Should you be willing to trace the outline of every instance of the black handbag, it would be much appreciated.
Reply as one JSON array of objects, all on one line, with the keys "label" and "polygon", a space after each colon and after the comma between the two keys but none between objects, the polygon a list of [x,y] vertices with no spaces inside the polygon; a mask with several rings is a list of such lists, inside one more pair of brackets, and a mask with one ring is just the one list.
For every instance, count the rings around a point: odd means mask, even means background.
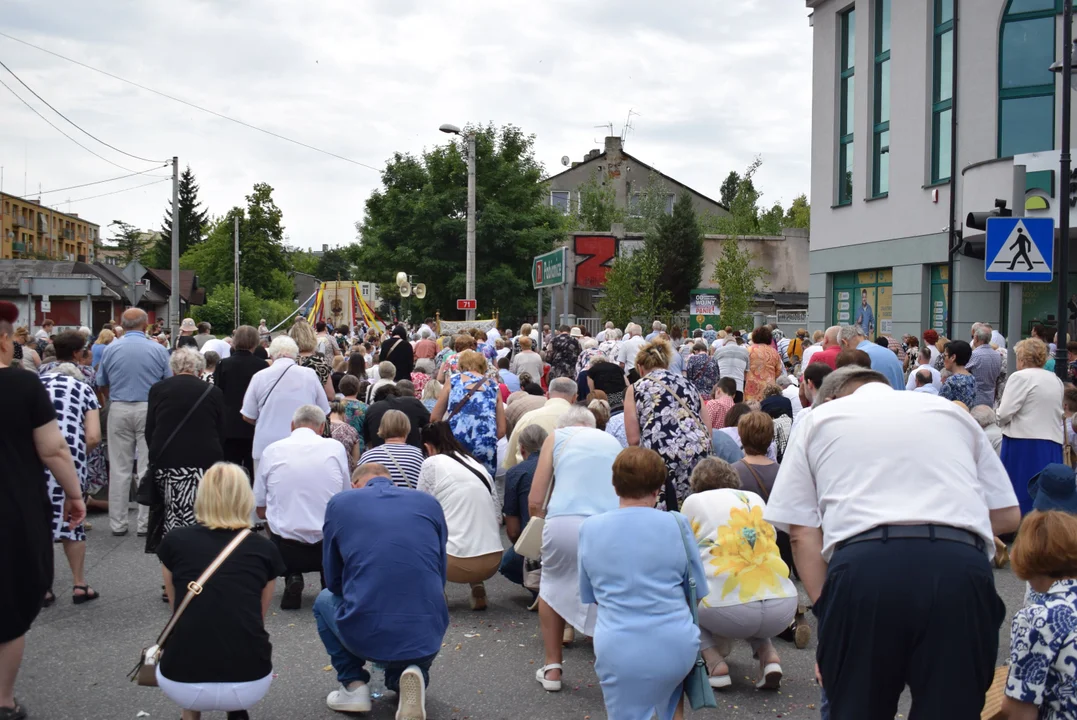
[{"label": "black handbag", "polygon": [[[152,462],[147,464],[147,469],[139,484],[136,496],[138,504],[152,507],[164,503],[164,497],[161,489],[156,480],[156,468]],[[202,402],[215,387],[208,383],[206,389],[180,422],[176,426],[161,447],[159,452],[163,453]]]}]

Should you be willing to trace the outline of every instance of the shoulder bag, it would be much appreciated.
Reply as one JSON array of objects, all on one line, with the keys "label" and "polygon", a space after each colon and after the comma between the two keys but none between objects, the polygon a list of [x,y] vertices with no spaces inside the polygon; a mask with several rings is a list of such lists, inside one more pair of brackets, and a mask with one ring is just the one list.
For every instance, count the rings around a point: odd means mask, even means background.
[{"label": "shoulder bag", "polygon": [[[698,710],[702,708],[716,708],[717,705],[713,690],[709,683],[709,675],[706,663],[703,658],[701,653],[698,649],[694,665],[683,682],[683,689],[693,710]],[[695,549],[690,545],[680,521],[677,516],[673,516],[679,534],[682,540],[686,554],[687,566],[687,583],[686,598],[689,605],[694,625],[698,625],[698,602],[696,582],[692,572],[693,553],[698,553],[698,549]]]},{"label": "shoulder bag", "polygon": [[[136,497],[138,504],[148,506],[163,503],[164,498],[160,488],[156,481],[156,467],[150,462],[139,484]],[[213,389],[214,385],[207,383],[207,387],[195,403],[173,430],[159,450],[158,457],[165,451],[202,402]]]},{"label": "shoulder bag", "polygon": [[1068,433],[1066,425],[1067,422],[1072,422],[1073,418],[1068,419],[1064,418],[1063,421],[1062,434],[1063,456],[1063,463],[1070,468],[1074,468],[1074,451],[1069,442]]},{"label": "shoulder bag", "polygon": [[535,516],[530,517],[528,523],[524,528],[514,545],[515,552],[528,560],[537,561],[541,558],[542,537],[545,521],[545,514],[549,504],[554,483],[553,477],[548,485],[542,506],[543,517]]},{"label": "shoulder bag", "polygon": [[139,660],[135,667],[128,675],[128,679],[142,686],[157,686],[156,669],[161,657],[164,645],[179,619],[194,597],[201,594],[205,584],[221,565],[252,531],[248,528],[240,531],[203,572],[198,580],[188,584],[186,594],[154,644],[142,650]]},{"label": "shoulder bag", "polygon": [[738,462],[744,466],[752,475],[756,481],[758,486],[760,489],[762,498],[765,503],[769,500],[769,492],[764,483],[761,477],[751,465],[743,461],[743,459]]},{"label": "shoulder bag", "polygon": [[461,410],[473,396],[476,392],[485,386],[489,379],[489,376],[483,378],[467,390],[469,391],[466,394],[451,410],[445,419],[447,421]]}]

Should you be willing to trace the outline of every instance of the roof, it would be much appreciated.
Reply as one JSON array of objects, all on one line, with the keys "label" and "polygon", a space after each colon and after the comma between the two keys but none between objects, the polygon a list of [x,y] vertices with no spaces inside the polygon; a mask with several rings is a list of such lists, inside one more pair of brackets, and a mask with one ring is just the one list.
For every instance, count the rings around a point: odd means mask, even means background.
[{"label": "roof", "polygon": [[[194,271],[180,269],[179,274],[181,299],[191,305],[205,305],[206,297],[205,289],[197,286],[197,276]],[[146,275],[164,287],[167,291],[171,291],[171,269],[148,269]]]},{"label": "roof", "polygon": [[19,279],[26,277],[69,277],[75,274],[75,262],[67,261],[33,260],[28,259],[0,260],[0,290],[7,291],[19,292]]},{"label": "roof", "polygon": [[[669,176],[645,162],[625,151],[621,149],[621,155],[625,158],[629,159],[641,166],[656,174],[662,178],[670,181],[688,190],[692,193],[728,211],[728,207],[719,201],[712,198],[694,189],[682,182]],[[576,164],[559,173],[545,178],[542,182],[548,182],[562,175],[591,163],[606,159],[608,152],[603,152],[593,157]]]}]

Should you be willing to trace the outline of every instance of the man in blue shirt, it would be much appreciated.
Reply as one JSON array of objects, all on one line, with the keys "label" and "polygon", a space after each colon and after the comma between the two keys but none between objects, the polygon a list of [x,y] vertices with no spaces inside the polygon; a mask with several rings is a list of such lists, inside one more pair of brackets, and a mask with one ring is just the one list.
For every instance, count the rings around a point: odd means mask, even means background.
[{"label": "man in blue shirt", "polygon": [[848,350],[856,349],[864,351],[869,357],[871,361],[871,369],[884,375],[895,390],[905,390],[906,384],[901,364],[894,351],[867,340],[860,325],[841,326],[839,337],[843,349]]},{"label": "man in blue shirt", "polygon": [[330,656],[341,687],[327,696],[328,708],[343,712],[369,712],[371,708],[367,660],[384,666],[386,688],[399,693],[397,719],[425,720],[425,687],[429,680],[429,669],[439,650],[449,621],[444,592],[447,567],[447,526],[440,503],[431,495],[394,486],[385,467],[377,464],[359,465],[352,477],[353,489],[337,494],[327,504],[323,534],[323,564],[326,587],[315,600],[314,611],[319,635]]},{"label": "man in blue shirt", "polygon": [[[158,381],[171,376],[168,350],[145,334],[149,318],[142,309],[130,308],[121,315],[121,325],[125,334],[105,347],[97,370],[96,383],[111,401],[108,416],[109,496],[109,518],[112,535],[122,536],[128,533],[128,508],[131,480],[135,470],[136,451],[139,483],[145,473],[149,456],[145,428],[149,389]],[[137,535],[146,536],[150,508],[140,504],[138,511]]]},{"label": "man in blue shirt", "polygon": [[[506,533],[511,543],[515,543],[530,520],[528,500],[534,474],[542,446],[548,435],[548,431],[536,422],[523,428],[519,434],[518,445],[523,461],[515,465],[507,471],[505,478],[503,511]],[[512,546],[504,551],[499,573],[517,585],[524,585],[524,558],[517,553]],[[537,598],[537,592],[528,588],[532,592],[533,600]]]}]

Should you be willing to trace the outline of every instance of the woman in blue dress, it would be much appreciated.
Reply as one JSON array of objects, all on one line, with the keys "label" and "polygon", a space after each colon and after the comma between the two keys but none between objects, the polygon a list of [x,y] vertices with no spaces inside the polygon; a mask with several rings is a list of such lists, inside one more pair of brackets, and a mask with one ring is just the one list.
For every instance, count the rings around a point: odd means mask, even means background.
[{"label": "woman in blue dress", "polygon": [[964,367],[971,357],[972,349],[968,342],[962,341],[951,341],[944,346],[943,355],[945,369],[951,374],[942,385],[939,395],[947,400],[963,402],[968,408],[974,407],[977,389],[976,378]]},{"label": "woman in blue dress", "polygon": [[705,587],[706,579],[698,552],[686,553],[685,538],[693,548],[695,542],[685,518],[678,513],[666,513],[654,509],[668,473],[662,457],[652,450],[630,447],[619,454],[613,466],[613,485],[620,499],[620,508],[585,519],[579,530],[579,570],[581,601],[597,603],[598,609],[594,639],[595,669],[599,677],[608,716],[620,720],[648,720],[657,714],[660,720],[682,717],[683,681],[693,666],[700,646],[700,633],[692,618],[684,590],[690,573],[698,587]]},{"label": "woman in blue dress", "polygon": [[485,357],[476,351],[466,350],[458,355],[457,365],[460,372],[449,377],[431,414],[431,422],[446,420],[456,438],[487,470],[493,478],[497,472],[496,452],[498,439],[504,436],[506,424],[498,383],[486,375],[488,365]]}]

